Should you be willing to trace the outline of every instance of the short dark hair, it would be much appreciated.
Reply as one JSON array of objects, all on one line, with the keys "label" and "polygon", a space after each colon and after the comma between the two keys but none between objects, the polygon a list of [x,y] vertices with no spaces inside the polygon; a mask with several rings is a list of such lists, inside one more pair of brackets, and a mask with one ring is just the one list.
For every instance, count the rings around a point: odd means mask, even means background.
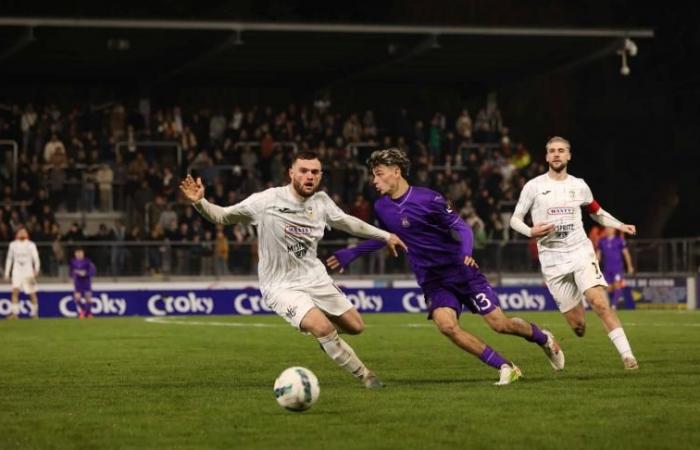
[{"label": "short dark hair", "polygon": [[297,160],[307,160],[320,159],[317,153],[316,153],[312,151],[304,150],[294,154],[290,163],[290,168],[292,167]]},{"label": "short dark hair", "polygon": [[401,172],[401,175],[405,178],[408,176],[411,163],[406,154],[398,148],[390,148],[388,149],[378,150],[373,152],[367,161],[368,165],[371,171],[377,166],[381,165],[390,166],[398,166]]}]

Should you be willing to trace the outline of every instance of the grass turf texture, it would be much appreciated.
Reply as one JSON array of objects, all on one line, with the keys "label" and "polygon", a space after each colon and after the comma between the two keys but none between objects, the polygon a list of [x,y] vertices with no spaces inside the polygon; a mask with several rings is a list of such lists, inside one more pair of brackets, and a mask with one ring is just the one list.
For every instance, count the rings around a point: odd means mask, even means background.
[{"label": "grass turf texture", "polygon": [[[627,373],[597,318],[589,312],[587,337],[576,338],[558,313],[517,314],[551,329],[560,339],[568,360],[564,372],[554,373],[540,348],[519,338],[495,334],[477,316],[463,315],[461,323],[522,368],[525,378],[511,386],[496,387],[497,372],[456,348],[420,315],[398,314],[364,315],[368,327],[363,335],[346,337],[362,359],[381,377],[388,387],[380,391],[369,391],[328,359],[311,337],[299,334],[277,317],[195,317],[158,319],[164,323],[151,323],[142,318],[98,319],[87,321],[61,319],[0,321],[0,449],[15,448],[302,448],[307,449],[352,448],[588,448],[699,448],[700,314],[691,312],[624,311],[620,314],[642,369]],[[291,413],[277,406],[271,388],[279,372],[293,364],[308,367],[320,378],[320,401],[306,413]],[[265,324],[269,327],[231,326],[232,324]]]}]

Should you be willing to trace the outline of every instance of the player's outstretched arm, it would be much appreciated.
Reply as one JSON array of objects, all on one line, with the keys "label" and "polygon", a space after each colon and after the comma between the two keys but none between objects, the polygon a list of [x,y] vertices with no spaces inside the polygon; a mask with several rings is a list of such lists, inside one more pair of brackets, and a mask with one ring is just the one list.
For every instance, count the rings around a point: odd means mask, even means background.
[{"label": "player's outstretched arm", "polygon": [[208,202],[204,197],[205,188],[200,177],[195,180],[189,173],[186,178],[180,183],[180,189],[183,194],[192,204],[195,209],[208,221],[218,224],[232,224],[250,220],[254,214],[254,208],[249,207],[255,203],[257,193],[252,195],[242,202],[225,208]]},{"label": "player's outstretched arm", "polygon": [[337,270],[341,273],[352,261],[363,255],[369,254],[384,248],[387,244],[385,241],[381,240],[372,239],[361,242],[357,246],[341,249],[337,251],[325,261],[330,270]]},{"label": "player's outstretched arm", "polygon": [[333,226],[350,234],[356,236],[370,239],[383,240],[394,256],[398,256],[397,248],[400,248],[407,252],[408,248],[398,236],[376,227],[365,222],[356,217],[340,212],[334,217],[329,217],[329,223]]},{"label": "player's outstretched arm", "polygon": [[591,204],[586,206],[585,208],[592,220],[606,227],[612,227],[632,236],[636,234],[636,225],[624,224],[602,208],[597,202],[593,201]]}]

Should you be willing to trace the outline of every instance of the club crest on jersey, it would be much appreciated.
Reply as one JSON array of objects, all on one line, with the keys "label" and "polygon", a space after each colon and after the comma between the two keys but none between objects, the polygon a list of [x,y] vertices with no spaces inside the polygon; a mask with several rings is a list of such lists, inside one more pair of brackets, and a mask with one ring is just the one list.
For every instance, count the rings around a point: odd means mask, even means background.
[{"label": "club crest on jersey", "polygon": [[575,200],[576,198],[576,191],[574,190],[570,190],[569,193],[570,200]]},{"label": "club crest on jersey", "polygon": [[401,226],[404,228],[408,228],[410,227],[410,223],[407,217],[406,216],[402,216],[401,221]]},{"label": "club crest on jersey", "polygon": [[308,217],[306,218],[313,219],[314,217],[314,212],[311,206],[309,206],[305,208],[305,215]]}]

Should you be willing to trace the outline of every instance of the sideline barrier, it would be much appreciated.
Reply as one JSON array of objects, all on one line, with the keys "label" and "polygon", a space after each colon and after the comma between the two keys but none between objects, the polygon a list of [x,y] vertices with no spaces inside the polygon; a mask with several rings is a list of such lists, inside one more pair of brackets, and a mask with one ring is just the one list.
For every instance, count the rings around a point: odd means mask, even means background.
[{"label": "sideline barrier", "polygon": [[[93,315],[98,316],[169,316],[192,315],[242,315],[273,314],[263,300],[259,290],[248,283],[228,283],[224,285],[213,285],[201,283],[141,283],[126,287],[122,284],[96,284],[93,293]],[[677,277],[673,278],[637,278],[627,281],[625,308],[666,308],[683,309],[695,307],[696,278]],[[422,313],[428,309],[422,291],[417,287],[372,287],[372,282],[362,281],[356,283],[348,282],[352,287],[341,285],[349,300],[363,313],[401,312]],[[535,311],[558,310],[548,290],[544,286],[518,285],[495,288],[503,311]],[[40,317],[77,317],[77,312],[70,284],[46,285],[39,293],[39,305]],[[0,317],[6,317],[11,311],[10,291],[6,287],[0,291]],[[20,297],[20,317],[28,317],[33,312],[31,302],[23,293]]]}]

